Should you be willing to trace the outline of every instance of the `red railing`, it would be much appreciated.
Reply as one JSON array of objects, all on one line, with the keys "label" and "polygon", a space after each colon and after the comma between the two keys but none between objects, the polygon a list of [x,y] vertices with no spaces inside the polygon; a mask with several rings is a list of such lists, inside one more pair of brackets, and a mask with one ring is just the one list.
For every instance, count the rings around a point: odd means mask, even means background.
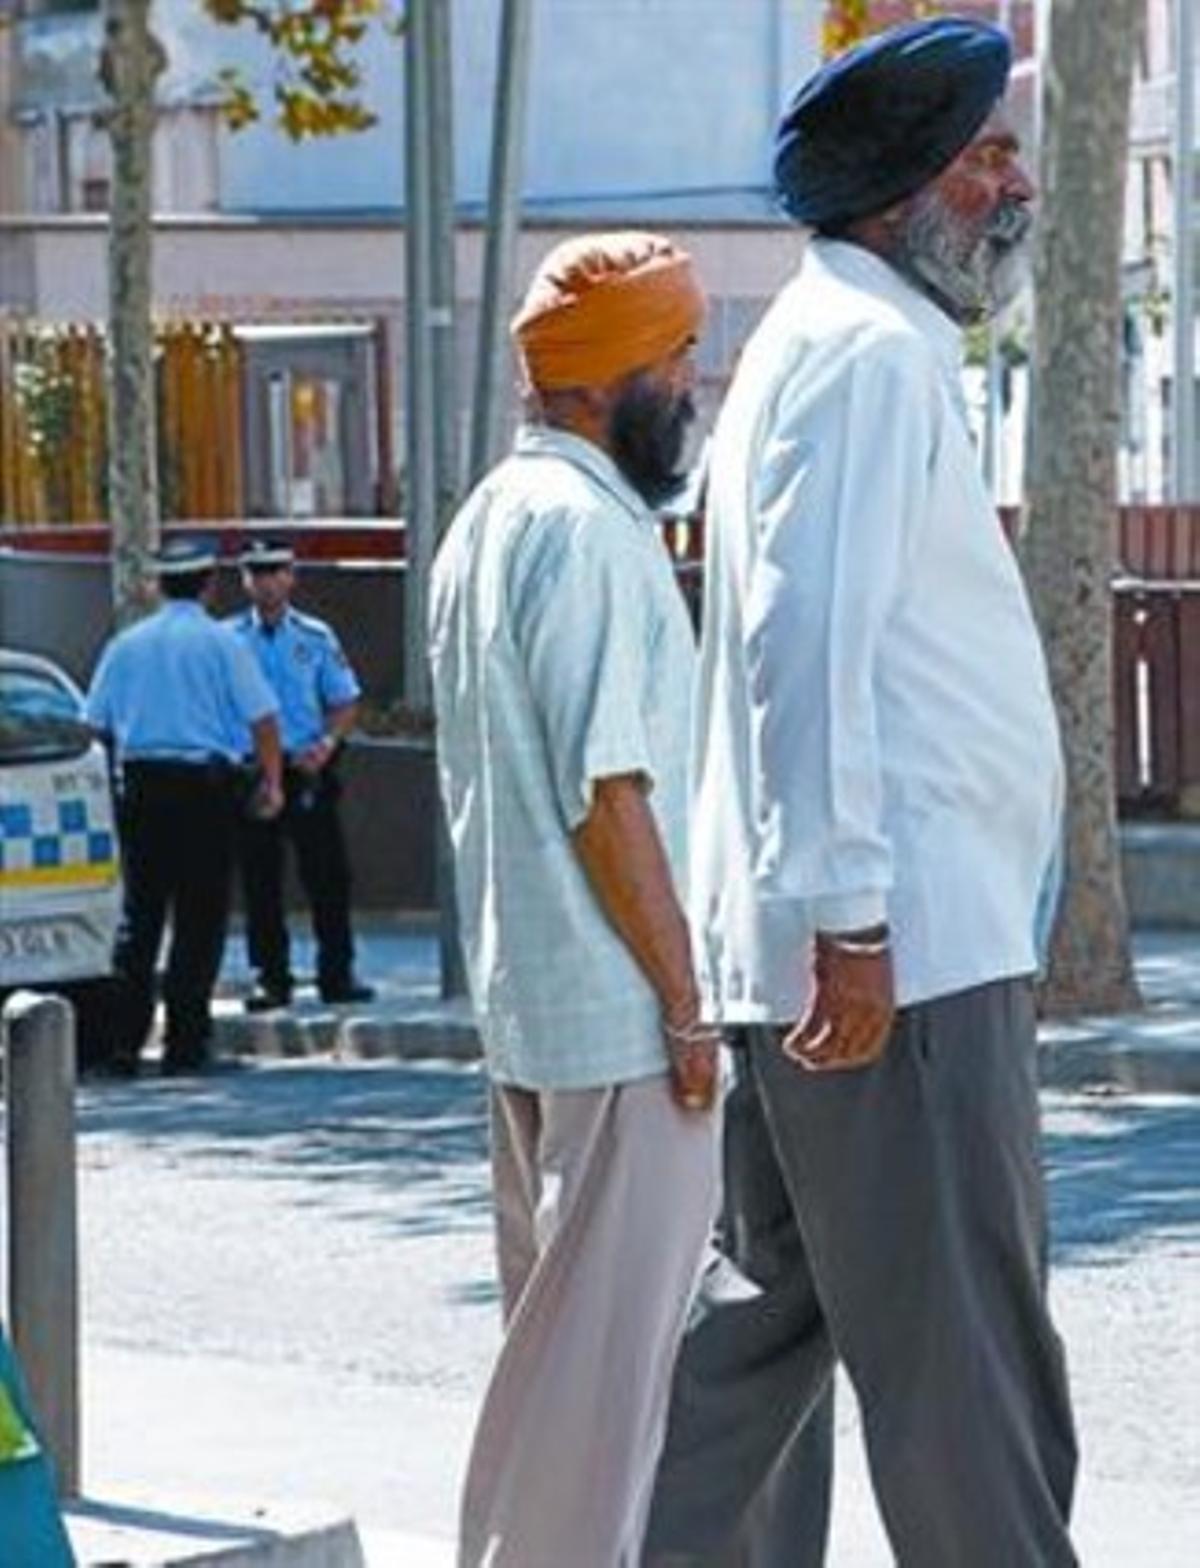
[{"label": "red railing", "polygon": [[1118,520],[1118,578],[1114,588],[1114,685],[1118,800],[1126,814],[1194,815],[1200,806],[1200,506],[1187,506],[1131,506],[1122,508]]},{"label": "red railing", "polygon": [[[1114,602],[1114,686],[1119,803],[1124,813],[1195,814],[1200,808],[1200,507],[1140,507],[1123,508],[1119,517]],[[396,561],[403,558],[403,523],[385,519],[346,519],[298,523],[268,519],[194,525],[187,531],[210,532],[232,558],[245,537],[261,531],[289,536],[302,560]],[[62,528],[28,528],[0,533],[0,542],[21,550],[107,554],[108,528],[74,525]],[[703,567],[703,525],[693,518],[666,521],[663,531],[693,616],[698,620]],[[171,524],[169,530],[189,528],[183,524]]]},{"label": "red railing", "polygon": [[1122,811],[1130,814],[1195,815],[1200,806],[1200,584],[1144,585],[1129,581],[1118,584],[1114,594],[1114,681],[1118,798]]},{"label": "red railing", "polygon": [[1156,506],[1140,505],[1122,507],[1119,512],[1117,550],[1120,569],[1128,576],[1151,582],[1200,581],[1200,506]]}]

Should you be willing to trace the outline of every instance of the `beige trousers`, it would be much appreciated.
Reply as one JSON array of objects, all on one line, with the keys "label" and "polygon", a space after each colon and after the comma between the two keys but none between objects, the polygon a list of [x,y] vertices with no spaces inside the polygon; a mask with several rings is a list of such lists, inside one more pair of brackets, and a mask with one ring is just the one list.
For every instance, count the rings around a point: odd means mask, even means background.
[{"label": "beige trousers", "polygon": [[492,1101],[492,1148],[498,1257],[507,1334],[480,1412],[462,1498],[458,1568],[636,1568],[664,1431],[672,1369],[717,1205],[719,1117],[679,1111],[662,1076],[597,1090],[540,1092],[496,1086]]}]

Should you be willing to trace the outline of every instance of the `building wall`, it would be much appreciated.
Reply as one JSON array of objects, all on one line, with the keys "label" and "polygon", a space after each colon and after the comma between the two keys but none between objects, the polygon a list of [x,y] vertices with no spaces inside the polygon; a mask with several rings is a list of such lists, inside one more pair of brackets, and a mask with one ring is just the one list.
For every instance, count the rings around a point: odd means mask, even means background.
[{"label": "building wall", "polygon": [[[388,326],[395,387],[393,449],[403,454],[403,392],[404,233],[399,223],[380,220],[217,219],[160,219],[154,245],[155,303],[160,314],[251,322],[382,319]],[[798,263],[802,243],[798,230],[783,224],[662,226],[693,253],[712,305],[698,357],[700,428],[708,428],[741,347],[766,304]],[[0,310],[57,321],[102,319],[106,310],[106,224],[102,218],[0,219]],[[457,246],[458,310],[456,327],[460,425],[465,446],[481,288],[484,234],[480,226],[460,227]],[[544,253],[573,229],[542,225],[525,228],[520,237],[517,270],[520,289]],[[508,418],[516,414],[514,366]]]},{"label": "building wall", "polygon": [[[616,204],[624,215],[667,208],[676,217],[761,217],[769,211],[769,153],[774,121],[787,89],[815,62],[819,0],[540,0],[535,4],[525,186],[531,209],[565,215]],[[159,211],[256,213],[395,210],[403,203],[403,44],[377,25],[360,45],[366,104],[379,116],[376,127],[357,136],[295,145],[270,123],[275,63],[267,44],[246,28],[219,28],[193,0],[156,0],[153,23],[171,62],[159,90],[167,124],[185,109],[205,111],[205,123],[185,127],[186,136],[206,142],[196,169],[173,177],[177,154],[160,145]],[[91,113],[103,102],[95,73],[101,25],[96,11],[31,17],[15,24],[17,79],[9,101],[26,142],[28,211],[80,210],[80,191],[61,192],[60,166],[104,155],[88,146]],[[453,6],[456,187],[460,205],[480,208],[486,196],[500,0],[470,0]],[[220,128],[212,111],[220,69],[238,67],[261,100],[264,121],[236,134]]]}]

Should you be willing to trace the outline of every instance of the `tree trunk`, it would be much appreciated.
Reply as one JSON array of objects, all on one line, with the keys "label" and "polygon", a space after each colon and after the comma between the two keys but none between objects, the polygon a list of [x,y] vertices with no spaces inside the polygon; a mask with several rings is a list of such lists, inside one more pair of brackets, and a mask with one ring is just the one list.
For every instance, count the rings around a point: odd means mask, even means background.
[{"label": "tree trunk", "polygon": [[1043,86],[1040,226],[1035,269],[1036,320],[1025,557],[1062,725],[1068,780],[1064,886],[1045,997],[1050,1012],[1112,1011],[1141,1005],[1132,964],[1116,822],[1112,664],[1112,581],[1116,519],[1121,311],[1120,276],[1132,65],[1142,0],[1053,0]]},{"label": "tree trunk", "polygon": [[100,75],[113,103],[107,119],[113,155],[109,239],[109,338],[108,455],[109,509],[112,531],[112,593],[117,624],[127,624],[145,611],[152,597],[148,560],[159,539],[152,299],[152,160],[155,83],[166,62],[163,51],[149,29],[150,0],[104,0],[105,39]]}]

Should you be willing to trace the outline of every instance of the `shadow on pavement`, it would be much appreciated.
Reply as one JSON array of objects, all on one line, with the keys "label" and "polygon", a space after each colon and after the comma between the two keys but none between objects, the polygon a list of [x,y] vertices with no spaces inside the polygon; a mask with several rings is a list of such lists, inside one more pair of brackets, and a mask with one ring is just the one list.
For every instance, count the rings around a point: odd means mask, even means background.
[{"label": "shadow on pavement", "polygon": [[[410,1200],[394,1211],[390,1224],[407,1235],[436,1234],[469,1220],[485,1221],[488,1212],[486,1088],[483,1075],[475,1065],[421,1064],[392,1065],[299,1064],[259,1067],[197,1080],[146,1080],[128,1085],[82,1085],[78,1116],[81,1144],[109,1135],[168,1150],[173,1161],[253,1166],[262,1179],[319,1184],[308,1198],[301,1188],[292,1201],[320,1206],[327,1184],[338,1184],[341,1215],[354,1219],[353,1184],[359,1181]],[[367,1207],[363,1216],[378,1224],[379,1207]],[[429,1184],[428,1203],[419,1202],[421,1184]]]},{"label": "shadow on pavement", "polygon": [[[1045,1139],[1051,1200],[1053,1251],[1059,1261],[1090,1249],[1111,1248],[1194,1231],[1200,1244],[1200,1107],[1194,1102],[1123,1102],[1113,1099],[1056,1115],[1054,1128]],[[1104,1261],[1113,1266],[1122,1260],[1109,1254]]]}]

